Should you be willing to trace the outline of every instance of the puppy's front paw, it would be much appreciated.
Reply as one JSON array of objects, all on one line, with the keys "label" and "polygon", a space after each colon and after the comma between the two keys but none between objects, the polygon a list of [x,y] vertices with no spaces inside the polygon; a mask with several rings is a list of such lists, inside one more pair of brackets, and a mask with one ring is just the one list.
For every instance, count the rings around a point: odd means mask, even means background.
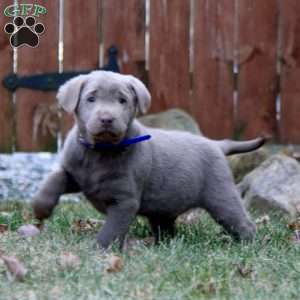
[{"label": "puppy's front paw", "polygon": [[53,205],[48,205],[50,204],[46,202],[48,201],[44,201],[37,199],[35,199],[32,204],[34,215],[35,218],[41,221],[45,219],[50,217],[52,213],[53,209]]},{"label": "puppy's front paw", "polygon": [[243,224],[242,225],[239,231],[239,238],[240,240],[251,241],[255,238],[256,234],[256,225],[252,221],[248,221]]}]

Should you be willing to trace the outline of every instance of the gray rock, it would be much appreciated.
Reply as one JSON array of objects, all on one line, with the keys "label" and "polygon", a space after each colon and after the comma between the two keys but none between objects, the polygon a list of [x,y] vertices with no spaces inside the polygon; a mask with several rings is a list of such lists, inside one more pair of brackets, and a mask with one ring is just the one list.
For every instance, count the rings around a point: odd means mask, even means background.
[{"label": "gray rock", "polygon": [[237,186],[240,192],[245,201],[246,206],[256,208],[261,211],[267,212],[271,209],[279,210],[296,216],[300,211],[300,165],[296,160],[285,155],[278,154],[272,156],[260,165],[260,166],[244,177],[243,181]]},{"label": "gray rock", "polygon": [[[30,201],[39,188],[42,181],[55,165],[55,162],[57,158],[57,154],[45,153],[15,153],[10,155],[6,154],[0,154],[0,201],[12,200],[19,201]],[[78,196],[70,195],[62,197],[66,200],[77,200]]]},{"label": "gray rock", "polygon": [[258,150],[248,153],[242,154],[238,154],[231,156],[228,157],[228,161],[232,171],[236,183],[238,183],[242,180],[244,176],[253,170],[269,157],[270,153],[270,151],[265,147],[263,147]]},{"label": "gray rock", "polygon": [[169,110],[155,114],[152,114],[141,117],[139,119],[143,124],[150,127],[168,129],[187,131],[196,134],[202,134],[197,123],[191,116],[182,110],[178,109],[169,109]]},{"label": "gray rock", "polygon": [[201,218],[203,210],[200,208],[195,208],[197,209],[192,209],[182,214],[177,218],[176,222],[180,224],[192,225],[193,224],[198,224]]},{"label": "gray rock", "polygon": [[40,234],[40,231],[35,225],[29,224],[25,225],[22,225],[22,226],[18,228],[17,233],[22,237],[32,237],[37,235]]}]

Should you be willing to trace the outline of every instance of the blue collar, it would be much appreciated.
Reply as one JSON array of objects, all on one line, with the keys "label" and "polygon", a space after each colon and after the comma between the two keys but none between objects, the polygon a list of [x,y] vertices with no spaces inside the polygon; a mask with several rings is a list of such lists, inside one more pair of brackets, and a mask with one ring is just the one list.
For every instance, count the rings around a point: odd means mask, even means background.
[{"label": "blue collar", "polygon": [[94,150],[123,150],[127,147],[133,144],[134,144],[148,140],[151,138],[151,135],[143,135],[145,136],[133,137],[135,138],[125,139],[121,141],[121,142],[117,144],[107,143],[101,143],[101,142],[93,144],[87,142],[84,138],[80,137],[79,138],[80,143],[86,147],[86,148]]}]

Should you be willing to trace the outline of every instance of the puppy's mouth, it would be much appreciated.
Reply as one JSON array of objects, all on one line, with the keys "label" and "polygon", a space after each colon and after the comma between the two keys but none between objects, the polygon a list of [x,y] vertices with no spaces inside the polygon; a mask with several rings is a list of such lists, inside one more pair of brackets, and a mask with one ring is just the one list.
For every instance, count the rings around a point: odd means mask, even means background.
[{"label": "puppy's mouth", "polygon": [[114,132],[107,130],[106,130],[93,135],[92,136],[94,142],[111,143],[116,144],[120,142],[122,140],[123,136]]}]

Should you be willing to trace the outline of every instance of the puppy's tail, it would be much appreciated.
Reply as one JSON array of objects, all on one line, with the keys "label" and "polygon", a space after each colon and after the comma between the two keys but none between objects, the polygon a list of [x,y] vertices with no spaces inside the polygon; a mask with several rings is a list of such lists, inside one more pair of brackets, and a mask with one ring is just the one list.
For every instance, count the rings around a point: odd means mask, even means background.
[{"label": "puppy's tail", "polygon": [[257,149],[264,145],[268,138],[264,137],[258,137],[258,138],[251,140],[244,141],[240,141],[226,140],[216,141],[218,145],[222,150],[225,155],[230,155],[242,153],[246,153]]}]

